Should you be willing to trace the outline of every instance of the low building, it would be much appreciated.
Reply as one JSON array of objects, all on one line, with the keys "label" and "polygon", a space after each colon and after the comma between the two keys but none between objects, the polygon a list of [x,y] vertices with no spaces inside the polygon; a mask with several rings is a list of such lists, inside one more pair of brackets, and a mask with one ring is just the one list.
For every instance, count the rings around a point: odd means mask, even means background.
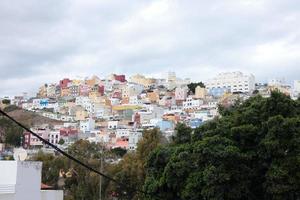
[{"label": "low building", "polygon": [[3,200],[63,200],[63,190],[49,190],[49,186],[46,190],[41,190],[42,186],[41,182],[41,178],[42,162],[17,161],[0,161],[0,199]]}]

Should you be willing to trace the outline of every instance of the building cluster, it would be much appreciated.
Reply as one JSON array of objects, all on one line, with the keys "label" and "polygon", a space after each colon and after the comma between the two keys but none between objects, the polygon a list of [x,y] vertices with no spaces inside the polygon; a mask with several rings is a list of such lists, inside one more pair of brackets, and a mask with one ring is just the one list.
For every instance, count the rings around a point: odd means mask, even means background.
[{"label": "building cluster", "polygon": [[[174,72],[169,72],[166,78],[159,79],[149,78],[139,74],[129,77],[113,74],[107,78],[101,79],[96,76],[84,79],[72,79],[66,78],[56,83],[45,84],[40,87],[36,97],[30,98],[24,95],[11,99],[12,103],[25,109],[51,119],[63,122],[60,126],[41,125],[33,128],[35,132],[52,143],[59,145],[66,146],[80,139],[84,139],[105,144],[107,148],[123,148],[129,150],[136,150],[137,142],[141,139],[143,130],[157,128],[168,138],[173,135],[176,124],[180,122],[197,129],[201,124],[218,116],[218,105],[231,106],[237,99],[244,100],[257,93],[267,96],[275,89],[294,97],[300,95],[300,81],[295,81],[293,88],[280,79],[272,79],[266,84],[256,84],[254,75],[247,75],[240,72],[234,72],[220,73],[215,77],[204,82],[205,88],[199,84],[192,92],[190,86],[190,79],[179,79]],[[24,148],[43,147],[43,143],[29,133],[24,132]]]}]

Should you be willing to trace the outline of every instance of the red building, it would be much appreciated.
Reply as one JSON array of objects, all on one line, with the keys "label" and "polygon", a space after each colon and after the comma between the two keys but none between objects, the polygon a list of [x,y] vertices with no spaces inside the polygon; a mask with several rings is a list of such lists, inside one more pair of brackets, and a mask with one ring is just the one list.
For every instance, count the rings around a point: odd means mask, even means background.
[{"label": "red building", "polygon": [[66,78],[62,80],[60,80],[59,84],[60,88],[67,88],[69,82],[70,84],[71,80],[67,78]]},{"label": "red building", "polygon": [[126,78],[125,75],[118,75],[114,74],[114,79],[121,82],[126,82]]}]

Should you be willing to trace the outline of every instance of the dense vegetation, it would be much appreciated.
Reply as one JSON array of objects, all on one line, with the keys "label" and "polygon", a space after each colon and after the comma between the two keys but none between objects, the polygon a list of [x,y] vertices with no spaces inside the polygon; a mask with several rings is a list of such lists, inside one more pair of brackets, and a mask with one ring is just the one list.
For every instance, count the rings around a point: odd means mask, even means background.
[{"label": "dense vegetation", "polygon": [[23,134],[23,130],[13,122],[5,117],[1,115],[0,116],[0,143],[4,143],[12,147],[17,147],[21,145],[22,136]]},{"label": "dense vegetation", "polygon": [[[146,165],[146,177],[144,188],[147,192],[157,194],[163,199],[184,199],[188,200],[215,199],[300,199],[300,102],[292,100],[288,97],[275,91],[270,98],[264,98],[257,96],[251,98],[242,104],[237,104],[233,107],[222,110],[223,116],[200,127],[193,131],[183,125],[178,126],[177,134],[172,145],[162,146],[153,151],[148,158]],[[146,199],[155,199],[149,195]]]}]

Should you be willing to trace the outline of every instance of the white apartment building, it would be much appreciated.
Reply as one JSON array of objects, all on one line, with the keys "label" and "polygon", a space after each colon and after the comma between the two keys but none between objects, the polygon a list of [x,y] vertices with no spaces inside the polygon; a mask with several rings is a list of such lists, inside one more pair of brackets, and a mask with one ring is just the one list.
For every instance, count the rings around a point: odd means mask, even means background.
[{"label": "white apartment building", "polygon": [[235,92],[239,92],[248,93],[254,91],[255,87],[255,79],[254,75],[250,74],[250,75],[243,74],[242,72],[227,72],[223,73],[220,73],[215,77],[205,82],[206,87],[208,90],[217,89],[226,89],[231,93]]},{"label": "white apartment building", "polygon": [[0,199],[3,200],[63,200],[63,190],[41,190],[41,176],[42,164],[41,162],[19,161],[0,161]]},{"label": "white apartment building", "polygon": [[122,89],[122,96],[123,98],[126,97],[136,96],[140,94],[141,94],[144,89],[144,86],[139,84],[133,83],[127,83],[127,86]]},{"label": "white apartment building", "polygon": [[94,130],[95,128],[95,120],[91,118],[89,118],[83,121],[80,121],[80,131],[84,132],[88,132]]},{"label": "white apartment building", "polygon": [[116,136],[117,140],[119,138],[128,138],[130,134],[131,130],[129,129],[124,128],[120,128],[116,130]]},{"label": "white apartment building", "polygon": [[269,79],[268,82],[268,86],[278,86],[276,87],[281,86],[285,85],[285,79],[283,78],[271,78],[273,79]]},{"label": "white apartment building", "polygon": [[59,143],[60,137],[60,132],[58,131],[50,131],[49,136],[48,138],[50,143],[57,145]]},{"label": "white apartment building", "polygon": [[119,124],[119,122],[117,121],[108,121],[108,129],[111,129],[109,130],[113,129],[117,129]]},{"label": "white apartment building", "polygon": [[183,101],[183,110],[193,110],[200,109],[200,106],[203,105],[203,100],[199,99],[193,99],[192,97],[188,97],[184,103]]},{"label": "white apartment building", "polygon": [[136,105],[142,105],[143,103],[141,98],[138,97],[140,96],[132,96],[130,97],[129,98],[129,104]]}]

